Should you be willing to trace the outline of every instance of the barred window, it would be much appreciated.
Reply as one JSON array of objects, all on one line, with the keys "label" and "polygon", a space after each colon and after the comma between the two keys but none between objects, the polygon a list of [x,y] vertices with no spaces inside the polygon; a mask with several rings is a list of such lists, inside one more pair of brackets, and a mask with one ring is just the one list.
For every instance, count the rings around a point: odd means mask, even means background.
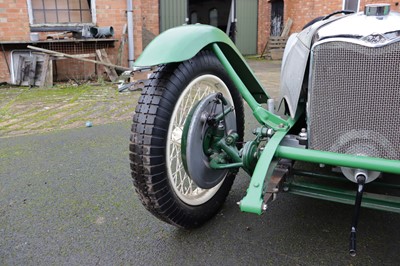
[{"label": "barred window", "polygon": [[31,4],[30,5],[31,24],[61,24],[84,23],[91,23],[93,22],[92,18],[91,7],[93,0],[30,0]]}]

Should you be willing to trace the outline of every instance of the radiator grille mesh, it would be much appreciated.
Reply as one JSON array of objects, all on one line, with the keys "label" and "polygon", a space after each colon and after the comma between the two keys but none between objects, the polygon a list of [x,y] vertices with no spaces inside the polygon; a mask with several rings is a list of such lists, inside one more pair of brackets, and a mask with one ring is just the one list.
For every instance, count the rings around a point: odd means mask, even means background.
[{"label": "radiator grille mesh", "polygon": [[400,160],[400,41],[380,48],[371,48],[356,44],[338,41],[320,44],[314,48],[311,70],[311,85],[309,95],[309,145],[311,149]]}]

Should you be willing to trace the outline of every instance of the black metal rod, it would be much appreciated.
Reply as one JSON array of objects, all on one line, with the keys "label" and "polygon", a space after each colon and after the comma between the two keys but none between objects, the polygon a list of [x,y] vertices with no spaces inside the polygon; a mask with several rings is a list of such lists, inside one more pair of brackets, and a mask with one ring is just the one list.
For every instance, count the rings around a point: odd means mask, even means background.
[{"label": "black metal rod", "polygon": [[356,254],[356,234],[359,217],[361,206],[362,199],[366,177],[363,175],[359,175],[355,178],[357,179],[357,184],[358,184],[355,202],[355,207],[352,222],[350,236],[350,250],[349,252],[351,256],[355,256]]}]

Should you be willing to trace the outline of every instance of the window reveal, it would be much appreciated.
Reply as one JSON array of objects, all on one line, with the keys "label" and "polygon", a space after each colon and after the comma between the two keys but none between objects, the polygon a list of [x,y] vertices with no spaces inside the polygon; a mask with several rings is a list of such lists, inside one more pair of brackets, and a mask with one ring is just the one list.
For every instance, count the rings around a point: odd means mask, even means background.
[{"label": "window reveal", "polygon": [[32,13],[33,17],[33,24],[57,24],[80,23],[92,23],[91,6],[90,0],[31,0]]}]

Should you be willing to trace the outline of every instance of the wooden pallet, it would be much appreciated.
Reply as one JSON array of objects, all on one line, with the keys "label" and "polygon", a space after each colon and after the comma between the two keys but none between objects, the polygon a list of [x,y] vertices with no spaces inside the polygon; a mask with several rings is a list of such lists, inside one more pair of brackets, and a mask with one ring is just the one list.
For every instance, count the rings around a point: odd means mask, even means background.
[{"label": "wooden pallet", "polygon": [[263,52],[261,56],[270,59],[274,60],[278,60],[282,59],[283,53],[286,43],[288,39],[287,37],[274,36],[270,36],[270,38],[266,46],[265,47]]},{"label": "wooden pallet", "polygon": [[29,54],[22,54],[15,57],[16,61],[16,64],[14,68],[15,77],[14,84],[21,86],[30,86],[28,87],[36,86],[43,87],[47,86],[51,86],[53,82],[52,77],[52,68],[51,61],[49,55],[38,53],[31,53]]},{"label": "wooden pallet", "polygon": [[288,39],[289,33],[293,22],[291,18],[288,18],[288,19],[282,32],[280,36],[270,36],[270,37],[267,43],[262,52],[261,57],[263,57],[274,60],[278,60],[282,59],[285,46]]}]

